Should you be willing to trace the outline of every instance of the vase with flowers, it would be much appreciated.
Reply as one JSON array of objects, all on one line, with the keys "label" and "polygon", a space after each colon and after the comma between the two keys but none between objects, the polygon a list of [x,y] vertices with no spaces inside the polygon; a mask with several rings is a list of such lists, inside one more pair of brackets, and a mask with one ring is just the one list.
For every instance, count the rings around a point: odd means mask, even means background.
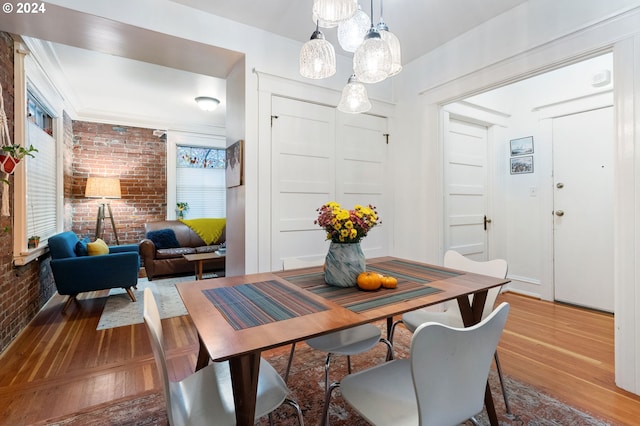
[{"label": "vase with flowers", "polygon": [[366,270],[365,257],[360,244],[361,240],[365,237],[372,228],[381,223],[375,207],[371,205],[365,206],[357,205],[351,210],[343,209],[337,202],[330,202],[317,209],[318,217],[314,222],[327,232],[326,239],[331,241],[330,247],[325,260],[325,282],[330,285],[342,287],[352,287],[357,285],[357,276]]},{"label": "vase with flowers", "polygon": [[185,213],[189,210],[189,206],[187,202],[180,202],[176,203],[176,215],[178,220],[181,220],[185,218]]}]

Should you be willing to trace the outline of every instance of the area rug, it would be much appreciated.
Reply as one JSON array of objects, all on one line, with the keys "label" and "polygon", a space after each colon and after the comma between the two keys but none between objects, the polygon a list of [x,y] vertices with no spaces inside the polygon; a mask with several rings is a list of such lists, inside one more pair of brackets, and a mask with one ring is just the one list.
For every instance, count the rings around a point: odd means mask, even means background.
[{"label": "area rug", "polygon": [[[609,424],[546,395],[526,384],[505,376],[506,383],[512,414],[506,414],[497,376],[492,369],[489,379],[493,394],[500,425],[555,426],[562,425],[605,426]],[[129,426],[167,425],[163,394],[158,391],[134,399],[113,401],[115,402],[87,409],[63,418],[51,419],[41,424],[67,426],[83,426],[87,424],[106,426],[124,425]],[[291,390],[291,396],[301,405],[306,425],[317,425],[321,417],[323,401],[324,354],[314,350],[303,344],[298,344],[288,383]],[[330,424],[336,426],[365,426],[369,424],[344,402],[338,388],[333,394],[330,406]],[[352,366],[355,371],[383,362],[386,349],[381,345],[366,354],[352,357]],[[264,353],[264,357],[282,374],[285,370],[288,358],[289,347],[284,347]],[[401,327],[396,330],[395,345],[396,358],[407,356],[411,334]],[[273,416],[275,425],[297,425],[295,413],[291,407],[284,405],[274,412]],[[346,373],[346,360],[338,358],[332,365],[331,374],[333,381]],[[489,425],[485,412],[476,417],[482,425]],[[256,423],[262,426],[267,426],[269,421],[265,418]],[[469,421],[464,425],[472,425]]]},{"label": "area rug", "polygon": [[134,324],[143,323],[143,290],[150,287],[157,301],[161,318],[169,318],[177,316],[186,315],[187,312],[177,291],[175,284],[183,281],[194,281],[194,276],[179,277],[162,279],[157,279],[150,281],[146,278],[139,278],[137,288],[133,290],[137,302],[132,302],[125,290],[121,288],[111,289],[107,300],[96,330],[101,330]]}]

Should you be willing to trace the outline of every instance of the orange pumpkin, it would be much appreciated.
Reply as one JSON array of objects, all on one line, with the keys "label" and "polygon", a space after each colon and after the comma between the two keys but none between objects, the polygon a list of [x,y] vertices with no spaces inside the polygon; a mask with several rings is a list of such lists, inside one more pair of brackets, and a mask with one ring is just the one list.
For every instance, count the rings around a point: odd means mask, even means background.
[{"label": "orange pumpkin", "polygon": [[380,274],[371,272],[363,272],[358,275],[357,280],[357,284],[360,289],[369,291],[378,290],[381,286],[381,278]]},{"label": "orange pumpkin", "polygon": [[381,280],[381,284],[383,288],[391,289],[396,288],[398,283],[396,278],[391,276],[384,276]]}]

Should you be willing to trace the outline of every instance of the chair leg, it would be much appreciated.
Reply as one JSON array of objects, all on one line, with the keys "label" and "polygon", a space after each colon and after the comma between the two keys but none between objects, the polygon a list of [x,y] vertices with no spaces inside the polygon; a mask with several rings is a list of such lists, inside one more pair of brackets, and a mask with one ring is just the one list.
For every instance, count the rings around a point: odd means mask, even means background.
[{"label": "chair leg", "polygon": [[325,393],[328,392],[330,387],[329,382],[329,373],[331,357],[332,353],[328,353],[325,362]]},{"label": "chair leg", "polygon": [[393,360],[394,358],[393,347],[392,343],[389,340],[382,338],[379,341],[379,342],[384,343],[387,347],[387,355],[385,360],[388,361]]},{"label": "chair leg", "polygon": [[339,387],[340,383],[336,382],[331,384],[325,393],[325,398],[324,402],[322,420],[321,418],[320,426],[328,426],[328,415],[329,405],[331,397],[332,391],[337,387]]},{"label": "chair leg", "polygon": [[296,410],[298,419],[298,422],[300,426],[304,426],[304,422],[301,408],[297,402],[291,399],[287,398],[288,399],[285,399],[284,403],[291,406]]},{"label": "chair leg", "polygon": [[132,302],[136,302],[136,299],[134,294],[131,288],[132,287],[126,287],[125,289],[130,298],[131,298]]},{"label": "chair leg", "polygon": [[287,383],[288,378],[294,355],[295,347],[296,343],[294,342],[291,347],[290,354],[289,358],[284,377],[284,382]]},{"label": "chair leg", "polygon": [[351,359],[349,355],[347,357],[347,364],[348,370],[348,374],[351,374],[352,372],[351,363]]},{"label": "chair leg", "polygon": [[388,340],[391,344],[392,345],[393,344],[393,340],[395,329],[398,324],[403,323],[402,318],[394,322],[393,322],[393,323],[389,331]]},{"label": "chair leg", "polygon": [[77,302],[76,295],[69,295],[63,307],[62,312],[64,314],[71,303],[75,301],[76,302]]},{"label": "chair leg", "polygon": [[501,368],[500,364],[497,349],[494,354],[495,364],[496,362],[496,367],[499,377],[500,384],[505,404],[506,413],[511,415],[510,406],[508,401],[508,397],[503,379]]}]

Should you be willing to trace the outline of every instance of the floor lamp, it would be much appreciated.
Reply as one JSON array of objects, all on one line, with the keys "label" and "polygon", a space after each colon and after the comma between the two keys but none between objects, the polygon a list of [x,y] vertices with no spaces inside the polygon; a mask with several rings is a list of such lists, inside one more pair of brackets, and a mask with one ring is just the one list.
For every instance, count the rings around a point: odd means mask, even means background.
[{"label": "floor lamp", "polygon": [[[116,244],[119,245],[119,241],[110,203],[106,202],[106,199],[121,199],[120,178],[96,177],[88,177],[85,193],[85,197],[90,198],[101,198],[102,201],[98,210],[95,238],[102,238],[105,217],[110,219],[114,235],[116,240]],[[108,210],[108,217],[105,213],[105,206]]]}]

